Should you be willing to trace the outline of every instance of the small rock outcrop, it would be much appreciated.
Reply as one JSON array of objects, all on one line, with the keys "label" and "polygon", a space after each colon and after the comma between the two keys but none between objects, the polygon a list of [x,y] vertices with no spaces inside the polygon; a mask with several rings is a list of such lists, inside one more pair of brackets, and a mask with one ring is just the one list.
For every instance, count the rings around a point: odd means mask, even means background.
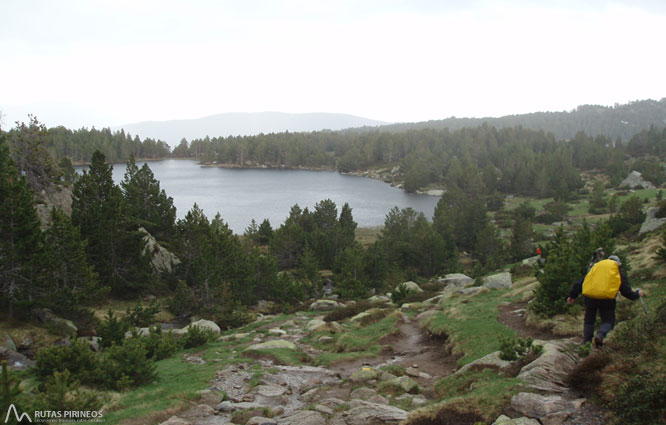
[{"label": "small rock outcrop", "polygon": [[171,273],[176,265],[180,264],[180,261],[177,256],[161,246],[153,236],[144,228],[140,226],[139,232],[144,233],[143,240],[145,243],[144,250],[144,254],[148,253],[151,257],[151,264],[155,272],[160,273]]},{"label": "small rock outcrop", "polygon": [[576,364],[577,358],[570,348],[572,342],[567,340],[562,340],[558,341],[534,341],[543,346],[543,352],[540,357],[524,367],[519,374],[517,378],[524,381],[528,387],[536,390],[554,393],[563,393],[567,388],[565,381],[568,374],[572,371]]},{"label": "small rock outcrop", "polygon": [[542,425],[537,420],[524,417],[512,419],[502,414],[492,425]]},{"label": "small rock outcrop", "polygon": [[48,328],[57,334],[63,336],[75,336],[79,329],[69,320],[64,319],[57,316],[50,309],[44,308],[37,308],[32,310],[32,312],[37,318],[41,322]]},{"label": "small rock outcrop", "polygon": [[417,293],[423,292],[422,288],[416,283],[412,281],[408,281],[400,284],[398,286],[404,288],[402,289],[411,292],[419,292]]},{"label": "small rock outcrop", "polygon": [[446,287],[451,287],[451,286],[455,287],[464,288],[468,287],[474,284],[474,279],[464,274],[458,273],[454,273],[452,274],[448,274],[443,278],[438,279],[437,281]]},{"label": "small rock outcrop", "polygon": [[281,340],[274,340],[268,341],[263,343],[255,344],[248,347],[245,351],[256,351],[276,349],[283,349],[296,350],[297,348],[295,344],[289,341]]},{"label": "small rock outcrop", "polygon": [[649,189],[653,189],[655,188],[654,184],[648,181],[644,180],[641,173],[637,171],[631,171],[627,177],[620,183],[619,187],[628,187],[631,189],[640,188]]},{"label": "small rock outcrop", "polygon": [[511,288],[512,284],[511,275],[509,272],[503,272],[497,274],[484,277],[482,286],[491,289],[498,289]]},{"label": "small rock outcrop", "polygon": [[326,299],[321,299],[314,302],[310,305],[310,311],[331,311],[335,309],[343,306],[342,304],[334,300]]},{"label": "small rock outcrop", "polygon": [[408,413],[403,410],[393,406],[359,400],[352,400],[349,404],[351,408],[347,411],[334,416],[329,423],[331,425],[368,425],[391,424],[396,425],[407,419]]},{"label": "small rock outcrop", "polygon": [[511,362],[504,360],[500,359],[500,351],[496,351],[463,366],[454,373],[454,375],[462,374],[472,368],[478,369],[484,367],[484,366],[497,368],[501,370],[510,366]]},{"label": "small rock outcrop", "polygon": [[666,222],[666,217],[662,218],[657,218],[656,215],[659,208],[652,208],[648,209],[645,221],[642,224],[639,231],[639,235],[653,231],[658,229],[663,226]]},{"label": "small rock outcrop", "polygon": [[585,401],[585,399],[568,400],[558,395],[543,395],[523,392],[512,397],[511,404],[511,408],[524,415],[538,420],[544,425],[561,425],[565,421],[577,410],[581,408]]}]

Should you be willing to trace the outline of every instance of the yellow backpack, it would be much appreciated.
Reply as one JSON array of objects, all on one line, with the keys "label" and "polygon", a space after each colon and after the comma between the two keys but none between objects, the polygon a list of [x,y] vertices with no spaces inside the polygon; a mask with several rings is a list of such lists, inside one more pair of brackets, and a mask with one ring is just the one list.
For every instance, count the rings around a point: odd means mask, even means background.
[{"label": "yellow backpack", "polygon": [[621,278],[618,264],[614,260],[606,259],[600,261],[593,266],[585,277],[582,288],[582,294],[587,297],[597,299],[614,299],[616,296],[621,284]]}]

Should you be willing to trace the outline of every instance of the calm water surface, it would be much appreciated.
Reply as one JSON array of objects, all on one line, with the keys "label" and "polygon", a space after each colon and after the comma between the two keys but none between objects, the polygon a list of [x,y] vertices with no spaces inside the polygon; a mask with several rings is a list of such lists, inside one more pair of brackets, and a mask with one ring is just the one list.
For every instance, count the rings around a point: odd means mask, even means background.
[{"label": "calm water surface", "polygon": [[[184,217],[196,202],[211,220],[218,212],[235,233],[242,234],[253,218],[259,223],[267,217],[274,228],[283,223],[293,205],[297,204],[302,208],[308,207],[312,210],[317,202],[329,198],[335,202],[339,211],[346,201],[351,207],[354,218],[360,227],[382,226],[386,215],[393,206],[401,208],[410,207],[425,214],[431,220],[439,198],[425,195],[408,194],[383,182],[362,177],[342,175],[336,172],[321,171],[261,169],[231,169],[202,167],[195,161],[173,159],[148,163],[160,185],[174,201],[179,219]],[[126,168],[124,164],[114,164],[114,182],[119,183],[122,179]]]}]

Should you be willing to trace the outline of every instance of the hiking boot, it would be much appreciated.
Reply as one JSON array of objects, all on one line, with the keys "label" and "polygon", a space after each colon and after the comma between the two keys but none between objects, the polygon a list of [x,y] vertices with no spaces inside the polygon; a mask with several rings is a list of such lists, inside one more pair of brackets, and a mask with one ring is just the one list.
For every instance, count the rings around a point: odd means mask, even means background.
[{"label": "hiking boot", "polygon": [[603,346],[603,340],[600,338],[596,336],[595,336],[593,340],[593,341],[595,348],[602,348]]}]

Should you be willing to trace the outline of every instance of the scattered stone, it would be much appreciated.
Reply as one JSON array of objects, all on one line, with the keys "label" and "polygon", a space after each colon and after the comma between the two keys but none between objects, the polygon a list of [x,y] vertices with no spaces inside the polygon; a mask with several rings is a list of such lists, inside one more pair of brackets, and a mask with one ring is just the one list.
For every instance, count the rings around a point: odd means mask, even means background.
[{"label": "scattered stone", "polygon": [[511,288],[512,284],[511,275],[509,272],[503,272],[494,275],[486,276],[483,280],[483,285],[481,286],[491,289],[496,289]]},{"label": "scattered stone", "polygon": [[410,367],[406,369],[406,373],[408,376],[415,377],[419,377],[420,371],[413,367]]},{"label": "scattered stone", "polygon": [[511,365],[511,362],[504,360],[500,359],[500,351],[496,351],[465,365],[456,371],[454,374],[455,375],[463,374],[472,367],[477,368],[482,368],[483,366],[494,367],[501,369],[499,370],[506,368]]},{"label": "scattered stone", "polygon": [[75,336],[79,329],[74,325],[72,321],[57,317],[50,309],[44,308],[36,308],[31,311],[38,319],[38,320],[46,325],[46,327],[53,331],[57,334],[63,336]]},{"label": "scattered stone", "polygon": [[273,329],[269,329],[268,333],[269,335],[278,336],[283,336],[287,334],[288,333],[284,330],[277,328],[271,328]]},{"label": "scattered stone", "polygon": [[397,378],[396,378],[386,382],[385,384],[391,386],[397,388],[406,393],[413,393],[418,392],[419,388],[418,383],[412,379],[406,376],[402,376]]},{"label": "scattered stone", "polygon": [[440,283],[445,287],[456,287],[463,288],[468,287],[474,284],[474,279],[464,274],[458,273],[451,274],[447,274],[443,279],[441,278],[437,280]]},{"label": "scattered stone", "polygon": [[353,373],[349,378],[349,380],[355,383],[364,382],[376,379],[380,376],[380,372],[377,370],[370,367],[362,367],[362,368]]},{"label": "scattered stone", "polygon": [[205,404],[200,404],[196,406],[197,412],[197,416],[201,416],[205,417],[214,415],[217,411],[212,407]]},{"label": "scattered stone", "polygon": [[234,404],[230,401],[222,401],[222,402],[218,404],[215,408],[215,410],[223,412],[233,412],[235,409]]},{"label": "scattered stone", "polygon": [[512,419],[502,414],[492,425],[541,425],[537,420],[524,417]]},{"label": "scattered stone", "polygon": [[336,407],[344,405],[346,403],[342,400],[337,398],[328,398],[323,400],[318,404],[323,405],[332,408],[336,408]]},{"label": "scattered stone", "polygon": [[387,304],[391,302],[391,299],[387,296],[380,295],[380,296],[375,295],[367,299],[372,303],[374,303]]},{"label": "scattered stone", "polygon": [[425,405],[429,402],[428,401],[425,397],[421,395],[417,395],[412,398],[412,406],[416,407],[420,407]]},{"label": "scattered stone", "polygon": [[422,304],[429,306],[436,305],[441,301],[443,295],[437,295],[437,296],[430,298],[422,302]]},{"label": "scattered stone", "polygon": [[350,394],[350,398],[353,399],[367,400],[371,397],[377,394],[375,390],[370,388],[364,387],[355,390]]},{"label": "scattered stone", "polygon": [[194,364],[206,364],[205,360],[199,356],[194,354],[185,354],[184,356],[184,360],[189,363]]},{"label": "scattered stone", "polygon": [[223,342],[232,341],[236,341],[245,338],[249,336],[249,333],[236,333],[238,334],[234,334],[222,336],[217,340],[220,341],[225,341]]},{"label": "scattered stone", "polygon": [[388,405],[390,404],[388,399],[378,394],[376,394],[366,400],[369,402],[379,404]]},{"label": "scattered stone", "polygon": [[366,317],[370,316],[370,313],[366,311],[364,311],[350,318],[350,322],[354,322],[359,321]]},{"label": "scattered stone", "polygon": [[379,381],[382,382],[390,381],[391,380],[397,378],[397,376],[387,372],[382,372],[379,378]]},{"label": "scattered stone", "polygon": [[351,409],[337,415],[329,422],[330,424],[351,425],[388,424],[396,425],[407,419],[408,413],[403,410],[393,406],[367,402],[359,400],[354,400],[350,403]]},{"label": "scattered stone", "polygon": [[310,305],[310,311],[331,311],[340,307],[344,305],[334,300],[326,299],[321,299],[314,302]]},{"label": "scattered stone", "polygon": [[536,264],[539,260],[541,257],[537,255],[537,256],[530,257],[522,260],[521,263],[523,265],[532,266]]},{"label": "scattered stone", "polygon": [[268,418],[257,416],[250,418],[246,423],[246,425],[277,425],[277,421],[276,423],[275,420]]},{"label": "scattered stone", "polygon": [[334,338],[329,336],[321,336],[318,340],[318,342],[323,344],[330,343],[334,341]]},{"label": "scattered stone", "polygon": [[561,425],[572,413],[581,408],[586,399],[567,400],[558,395],[551,395],[545,396],[538,394],[522,392],[512,397],[511,402],[511,408],[522,414],[531,418],[538,419],[543,425]]},{"label": "scattered stone", "polygon": [[159,424],[160,425],[191,425],[191,422],[188,421],[182,418],[176,416],[172,416],[166,421]]},{"label": "scattered stone", "polygon": [[425,372],[420,372],[418,376],[419,378],[423,379],[428,380],[432,379],[432,376],[429,374]]},{"label": "scattered stone", "polygon": [[326,425],[326,421],[323,415],[319,412],[313,411],[306,411],[300,411],[296,413],[286,417],[278,419],[278,425]]},{"label": "scattered stone", "polygon": [[243,351],[256,351],[276,349],[283,349],[296,350],[297,348],[295,344],[289,341],[281,340],[274,340],[252,345]]},{"label": "scattered stone", "polygon": [[333,415],[334,413],[334,411],[330,408],[326,406],[319,404],[315,406],[315,411],[319,412],[326,415]]},{"label": "scattered stone", "polygon": [[305,325],[305,329],[309,332],[313,332],[319,328],[326,325],[326,322],[320,319],[314,319],[310,321]]},{"label": "scattered stone", "polygon": [[213,332],[217,334],[221,334],[221,330],[219,326],[214,322],[209,320],[205,320],[203,319],[192,323],[186,328],[189,328],[195,326],[197,326],[205,330],[208,330]]}]

